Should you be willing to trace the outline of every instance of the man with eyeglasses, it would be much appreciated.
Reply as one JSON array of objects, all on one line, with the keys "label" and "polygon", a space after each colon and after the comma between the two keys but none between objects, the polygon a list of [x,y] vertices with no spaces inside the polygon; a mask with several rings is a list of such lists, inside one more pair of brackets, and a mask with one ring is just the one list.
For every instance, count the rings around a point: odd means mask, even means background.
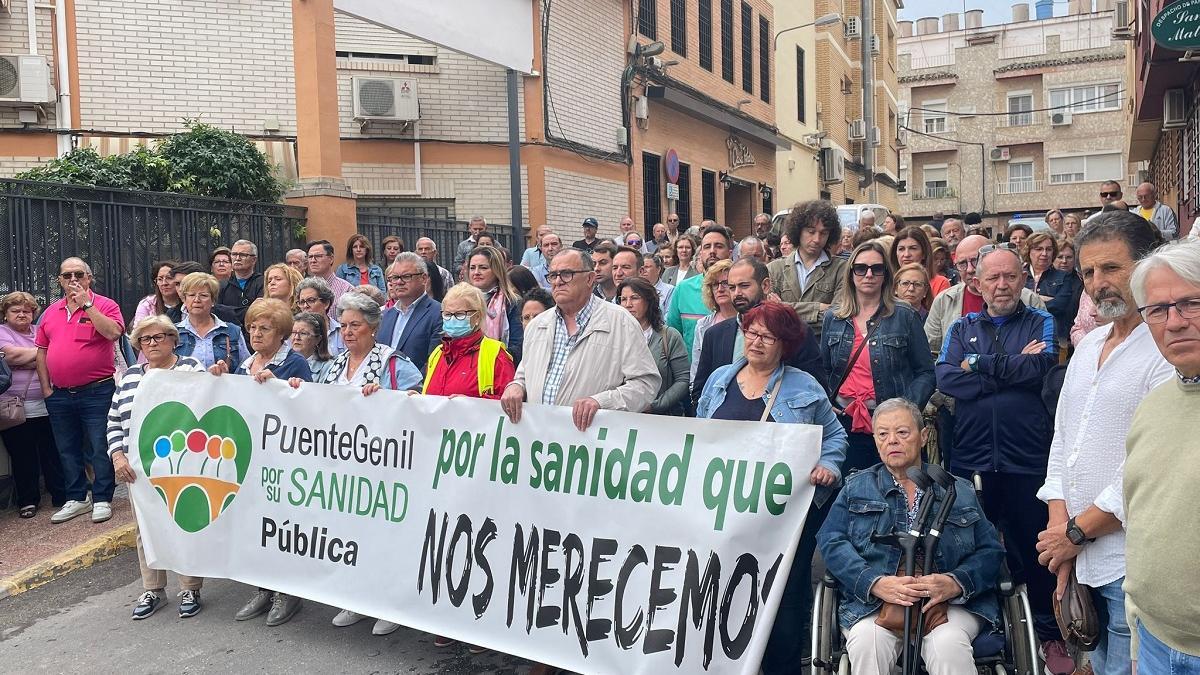
[{"label": "man with eyeglasses", "polygon": [[1037,544],[1039,562],[1058,578],[1058,592],[1062,592],[1073,570],[1079,582],[1092,589],[1093,602],[1101,609],[1100,641],[1089,656],[1096,675],[1112,675],[1131,672],[1130,628],[1126,621],[1125,596],[1122,585],[1126,575],[1126,543],[1122,477],[1126,454],[1126,439],[1136,409],[1151,390],[1172,377],[1172,369],[1155,344],[1150,325],[1143,322],[1130,288],[1130,278],[1137,263],[1159,245],[1159,232],[1132,212],[1111,212],[1098,219],[1075,239],[1086,291],[1096,304],[1096,313],[1108,322],[1085,335],[1068,365],[1057,403],[1047,474],[1037,496],[1048,505],[1049,518]]},{"label": "man with eyeglasses", "polygon": [[247,240],[238,240],[231,248],[231,255],[233,274],[220,287],[213,311],[222,320],[235,323],[242,327],[244,337],[249,342],[249,336],[244,327],[244,318],[249,305],[255,300],[263,296],[264,279],[262,274],[255,271],[258,254],[256,244]]},{"label": "man with eyeglasses", "polygon": [[753,219],[753,236],[761,240],[765,240],[771,234],[772,228],[772,218],[770,214],[764,213],[760,213]]},{"label": "man with eyeglasses", "polygon": [[[955,267],[963,282],[953,286],[939,294],[933,301],[924,326],[931,353],[940,352],[948,327],[963,316],[982,311],[984,307],[984,300],[979,289],[976,273],[976,259],[981,249],[990,244],[988,239],[980,235],[969,235],[961,241],[955,251]],[[1045,303],[1035,292],[1023,288],[1020,299],[1025,305],[1039,309],[1045,309]]]},{"label": "man with eyeglasses", "polygon": [[668,215],[666,223],[669,235],[672,239],[681,234],[687,229],[682,226],[681,220],[677,213],[672,213]]},{"label": "man with eyeglasses", "polygon": [[354,287],[334,274],[334,246],[327,240],[310,241],[306,246],[308,259],[309,275],[323,280],[333,294],[332,301],[326,309],[327,314],[330,319],[336,319],[334,313],[339,299],[346,293],[352,291]]},{"label": "man with eyeglasses", "polygon": [[1169,241],[1178,237],[1179,227],[1175,213],[1172,209],[1159,201],[1156,185],[1149,182],[1143,182],[1137,186],[1135,194],[1138,203],[1137,214],[1153,224],[1159,229],[1164,240]]},{"label": "man with eyeglasses", "polygon": [[1008,245],[989,245],[979,248],[974,280],[985,304],[981,311],[969,313],[951,324],[935,365],[938,390],[956,401],[951,473],[969,479],[976,473],[982,482],[982,501],[986,516],[1002,534],[1014,579],[1027,584],[1035,627],[1051,672],[1066,675],[1075,670],[1066,653],[1051,605],[1056,579],[1038,563],[1037,543],[1048,517],[1047,506],[1036,496],[1046,474],[1054,423],[1041,397],[1045,375],[1059,362],[1054,319],[1046,310],[1027,306],[1021,299],[1026,275],[1020,254]]},{"label": "man with eyeglasses", "polygon": [[[47,307],[39,321],[35,338],[37,372],[62,466],[67,502],[51,518],[51,523],[61,523],[91,511],[93,522],[103,522],[111,518],[111,502],[115,489],[114,469],[108,458],[106,437],[107,413],[115,390],[114,343],[121,337],[125,327],[120,308],[113,300],[92,292],[93,271],[81,258],[72,257],[62,261],[58,282],[65,296]],[[85,468],[88,463],[93,466],[94,482],[89,486]]]},{"label": "man with eyeglasses", "polygon": [[1127,439],[1123,481],[1126,534],[1126,575],[1124,585],[1134,639],[1132,653],[1140,673],[1200,673],[1200,574],[1196,574],[1200,551],[1200,532],[1196,495],[1200,479],[1200,436],[1195,432],[1200,425],[1200,241],[1186,240],[1157,250],[1139,263],[1130,280],[1132,296],[1158,348],[1173,369],[1175,375],[1149,393],[1134,414]]},{"label": "man with eyeglasses", "polygon": [[430,354],[440,341],[442,335],[441,304],[427,295],[427,273],[424,260],[416,253],[404,252],[399,254],[385,274],[389,298],[396,304],[384,311],[376,337],[377,341],[388,345],[407,356],[423,373]]},{"label": "man with eyeglasses", "polygon": [[1123,199],[1123,193],[1119,182],[1112,180],[1107,180],[1102,183],[1100,188],[1099,195],[1100,210],[1085,219],[1082,224],[1086,227],[1097,217],[1102,213],[1113,210],[1114,206],[1124,204]]},{"label": "man with eyeglasses", "polygon": [[582,432],[590,427],[598,410],[603,409],[642,412],[653,401],[662,381],[641,327],[628,311],[615,304],[605,302],[592,294],[595,277],[594,265],[588,253],[573,248],[563,250],[551,260],[548,275],[556,306],[532,319],[526,328],[523,345],[523,356],[513,381],[505,389],[501,398],[502,409],[514,424],[520,422],[523,403],[527,400],[548,405],[571,406],[574,425]]}]

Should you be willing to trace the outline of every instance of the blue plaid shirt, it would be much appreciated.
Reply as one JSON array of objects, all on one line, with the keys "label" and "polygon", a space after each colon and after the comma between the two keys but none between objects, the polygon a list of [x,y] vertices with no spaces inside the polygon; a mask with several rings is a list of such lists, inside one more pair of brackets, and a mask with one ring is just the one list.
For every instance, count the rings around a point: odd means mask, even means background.
[{"label": "blue plaid shirt", "polygon": [[549,363],[542,396],[542,403],[553,406],[564,375],[567,358],[578,342],[583,333],[592,314],[594,303],[600,301],[593,295],[576,316],[577,329],[575,335],[569,335],[565,320],[560,310],[555,308],[556,322],[552,354]]}]

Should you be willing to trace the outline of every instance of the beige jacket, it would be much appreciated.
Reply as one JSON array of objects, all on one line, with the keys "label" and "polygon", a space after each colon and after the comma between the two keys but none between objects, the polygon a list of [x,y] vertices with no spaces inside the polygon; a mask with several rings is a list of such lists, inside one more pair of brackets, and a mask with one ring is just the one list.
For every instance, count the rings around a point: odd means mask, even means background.
[{"label": "beige jacket", "polygon": [[[655,398],[661,383],[658,367],[647,345],[647,340],[638,322],[624,309],[614,304],[596,300],[588,323],[575,347],[568,355],[563,377],[554,404],[568,406],[580,398],[593,397],[602,409],[643,412]],[[522,358],[513,381],[525,389],[527,402],[541,403],[545,381],[552,354],[558,310],[549,310],[535,317],[525,329]]]},{"label": "beige jacket", "polygon": [[[933,354],[940,353],[946,333],[951,325],[962,316],[964,284],[960,283],[951,287],[937,296],[933,301],[924,325],[930,349]],[[1022,289],[1021,298],[1025,305],[1040,309],[1046,309],[1045,303],[1040,296],[1028,289]]]},{"label": "beige jacket", "polygon": [[801,292],[795,268],[795,254],[769,262],[768,269],[773,291],[785,302],[792,305],[801,319],[807,322],[816,337],[820,337],[824,312],[821,308],[821,304],[831,305],[835,303],[838,293],[843,283],[844,268],[846,259],[835,256],[817,266],[810,274],[806,288]]}]

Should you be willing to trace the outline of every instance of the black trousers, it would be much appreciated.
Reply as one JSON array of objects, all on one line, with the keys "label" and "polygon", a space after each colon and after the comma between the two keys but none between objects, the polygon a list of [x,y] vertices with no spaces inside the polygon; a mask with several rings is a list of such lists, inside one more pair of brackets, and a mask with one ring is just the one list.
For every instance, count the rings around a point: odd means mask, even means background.
[{"label": "black trousers", "polygon": [[[1044,481],[1042,476],[993,472],[980,472],[983,490],[981,500],[986,516],[997,528],[1005,546],[1007,563],[1015,581],[1026,584],[1037,634],[1040,640],[1058,640],[1062,639],[1053,614],[1052,598],[1057,582],[1047,569],[1038,563],[1036,547],[1039,533],[1046,528],[1048,517],[1048,506],[1035,496]],[[970,480],[972,475],[970,471],[952,470],[955,474]]]},{"label": "black trousers", "polygon": [[50,494],[55,507],[61,506],[66,500],[63,471],[48,416],[29,418],[22,424],[0,432],[0,436],[10,456],[18,506],[38,505],[40,501],[40,478],[44,477],[47,490]]},{"label": "black trousers", "polygon": [[835,495],[830,495],[823,506],[811,505],[806,519],[762,661],[761,670],[764,675],[782,675],[802,672],[801,659],[807,655],[810,642],[811,612],[813,598],[812,565],[816,547],[816,536],[831,508]]}]

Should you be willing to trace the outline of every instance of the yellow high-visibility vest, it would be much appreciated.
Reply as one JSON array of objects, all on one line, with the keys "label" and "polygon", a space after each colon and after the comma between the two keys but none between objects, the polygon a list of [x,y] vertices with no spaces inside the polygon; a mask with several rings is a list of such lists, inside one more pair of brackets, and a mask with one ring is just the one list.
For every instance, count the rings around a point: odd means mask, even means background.
[{"label": "yellow high-visibility vest", "polygon": [[[477,375],[479,396],[483,397],[493,393],[495,377],[495,363],[500,351],[506,351],[502,342],[485,336],[480,343],[477,364]],[[441,359],[443,351],[441,343],[430,354],[427,364],[426,374],[421,394],[427,393],[436,365]]]}]

